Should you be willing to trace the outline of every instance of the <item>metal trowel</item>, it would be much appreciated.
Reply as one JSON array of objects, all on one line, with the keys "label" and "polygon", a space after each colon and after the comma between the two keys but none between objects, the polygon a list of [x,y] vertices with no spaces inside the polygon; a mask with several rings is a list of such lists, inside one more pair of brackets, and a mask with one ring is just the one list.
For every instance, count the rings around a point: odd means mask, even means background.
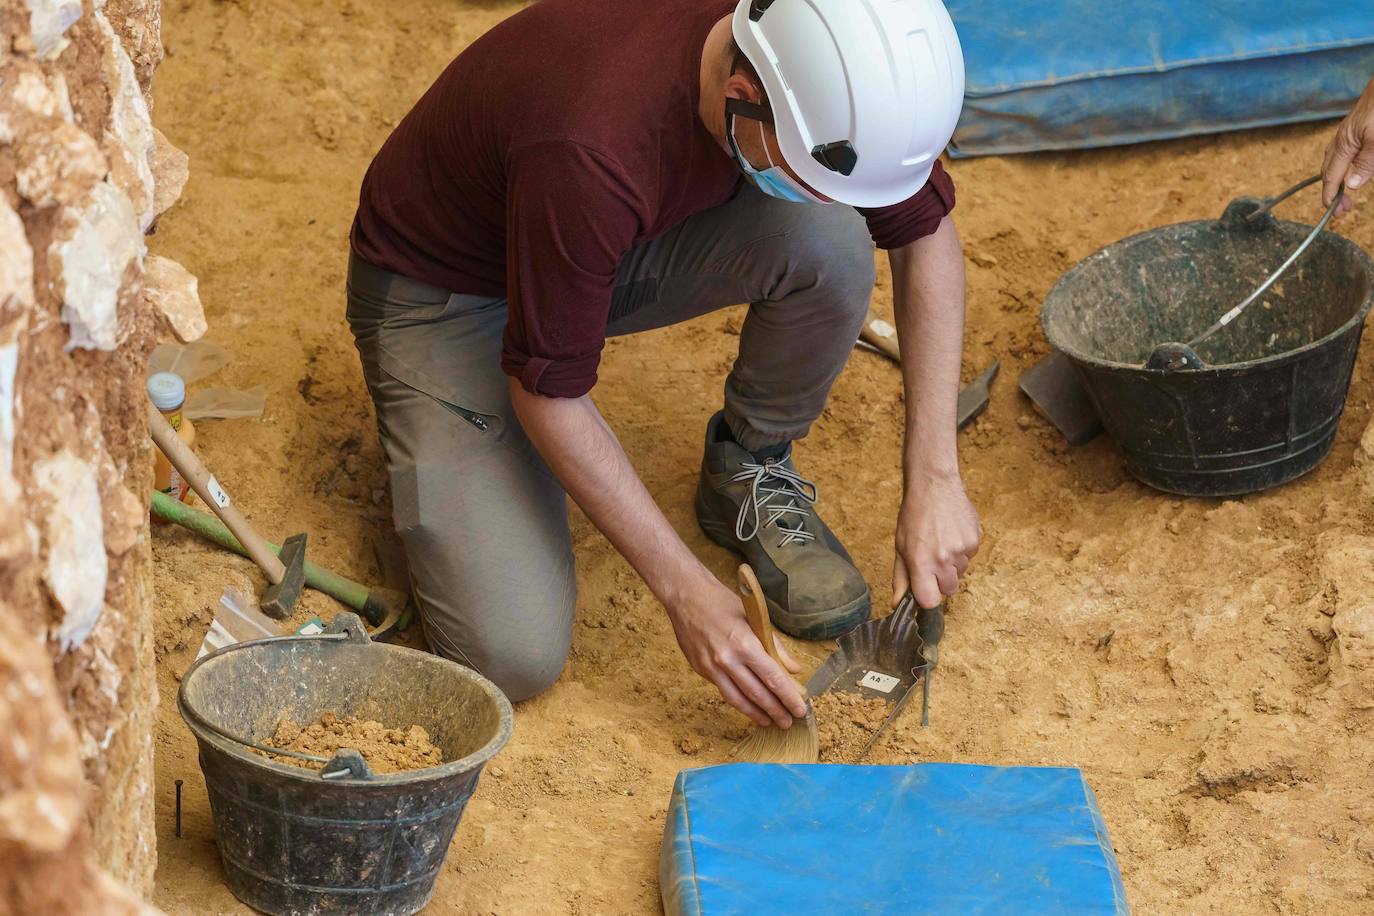
[{"label": "metal trowel", "polygon": [[1021,389],[1038,409],[1061,433],[1071,445],[1083,445],[1095,438],[1103,429],[1101,420],[1093,403],[1068,357],[1057,350],[1022,373],[1019,383]]},{"label": "metal trowel", "polygon": [[827,692],[848,693],[882,701],[890,706],[882,724],[872,734],[854,762],[862,759],[905,707],[918,680],[923,681],[922,694],[923,701],[922,726],[928,726],[930,673],[938,662],[938,644],[944,631],[944,610],[942,605],[932,609],[918,608],[912,595],[908,593],[889,616],[869,621],[839,638],[837,648],[807,682],[807,690],[813,698]]},{"label": "metal trowel", "polygon": [[[990,399],[990,386],[1000,370],[1000,357],[996,359],[960,391],[958,396],[957,429],[962,430],[980,416],[987,407]],[[859,344],[880,353],[900,365],[901,357],[895,327],[870,309],[860,335]]]},{"label": "metal trowel", "polygon": [[957,400],[957,429],[962,431],[985,411],[990,401],[990,386],[1000,371],[1000,358],[995,358],[993,362],[960,391]]}]

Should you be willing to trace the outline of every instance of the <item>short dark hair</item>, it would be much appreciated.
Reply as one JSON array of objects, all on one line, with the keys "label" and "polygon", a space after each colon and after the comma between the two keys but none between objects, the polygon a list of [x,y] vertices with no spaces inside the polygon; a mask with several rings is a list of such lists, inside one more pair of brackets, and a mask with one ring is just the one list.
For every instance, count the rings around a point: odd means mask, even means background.
[{"label": "short dark hair", "polygon": [[761,79],[755,67],[749,60],[732,36],[730,48],[732,53],[731,74],[741,71],[755,83],[760,88],[760,106],[772,110]]}]

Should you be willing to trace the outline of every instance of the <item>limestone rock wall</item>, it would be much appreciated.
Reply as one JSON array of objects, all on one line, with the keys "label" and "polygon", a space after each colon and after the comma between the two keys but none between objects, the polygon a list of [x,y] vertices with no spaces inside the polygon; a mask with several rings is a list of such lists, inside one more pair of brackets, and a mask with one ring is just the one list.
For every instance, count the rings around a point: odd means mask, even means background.
[{"label": "limestone rock wall", "polygon": [[144,235],[185,182],[185,158],[150,126],[151,80],[160,58],[159,0],[0,0],[0,912],[33,913],[138,912],[151,889],[155,859],[152,800],[155,693],[151,634],[152,578],[146,506],[152,480],[143,391],[146,356],[158,337],[174,331],[157,306],[164,300],[182,304],[177,327],[183,335],[205,328],[184,314],[190,274],[162,263],[147,277]]}]

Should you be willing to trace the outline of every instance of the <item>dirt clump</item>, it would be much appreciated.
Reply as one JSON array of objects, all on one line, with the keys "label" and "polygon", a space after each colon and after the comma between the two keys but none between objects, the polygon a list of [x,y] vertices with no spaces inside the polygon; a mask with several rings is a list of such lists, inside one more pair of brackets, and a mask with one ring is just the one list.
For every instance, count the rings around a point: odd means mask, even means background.
[{"label": "dirt clump", "polygon": [[845,692],[829,692],[812,700],[816,717],[821,763],[860,763],[859,757],[865,746],[882,724],[892,707],[883,699]]},{"label": "dirt clump", "polygon": [[[389,728],[374,720],[365,720],[352,716],[339,717],[334,712],[325,712],[317,722],[302,727],[288,717],[280,720],[274,733],[265,743],[273,747],[329,758],[342,748],[358,749],[375,774],[391,774],[436,766],[443,762],[442,751],[432,743],[429,733],[422,726],[414,725],[401,729]],[[308,769],[322,769],[322,764],[287,756],[272,756],[273,760]]]}]

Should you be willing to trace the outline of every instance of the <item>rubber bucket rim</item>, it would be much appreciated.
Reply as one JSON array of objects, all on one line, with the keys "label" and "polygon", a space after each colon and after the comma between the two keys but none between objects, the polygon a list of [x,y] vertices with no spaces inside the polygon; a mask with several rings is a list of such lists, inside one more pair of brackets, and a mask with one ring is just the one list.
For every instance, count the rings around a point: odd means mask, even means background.
[{"label": "rubber bucket rim", "polygon": [[[183,674],[177,695],[178,713],[197,739],[244,763],[265,767],[278,774],[312,784],[362,786],[391,786],[443,780],[481,768],[505,747],[513,733],[513,705],[495,684],[477,671],[429,652],[377,642],[366,644],[389,652],[410,653],[453,667],[459,675],[472,681],[497,705],[499,716],[498,732],[479,749],[461,758],[431,767],[374,776],[368,779],[346,778],[323,779],[318,771],[275,761],[199,725],[185,710],[191,705],[185,693],[198,670],[206,663],[234,652],[286,641],[313,640],[313,636],[285,635],[241,642],[221,648],[195,661]],[[341,645],[351,644],[340,640]]]},{"label": "rubber bucket rim", "polygon": [[[1128,370],[1155,376],[1198,374],[1223,370],[1233,373],[1282,365],[1321,347],[1348,333],[1363,322],[1374,305],[1374,261],[1362,247],[1341,234],[1325,229],[1322,236],[1330,236],[1354,256],[1369,282],[1368,290],[1361,305],[1346,322],[1324,336],[1293,349],[1281,353],[1235,363],[1207,364],[1199,369],[1148,369],[1143,364],[1121,362],[1086,354],[1057,340],[1051,329],[1047,314],[1058,291],[1106,251],[1145,238],[1183,227],[1216,227],[1220,221],[1214,220],[1195,220],[1165,225],[1133,234],[1101,247],[1080,260],[1060,277],[1047,294],[1040,313],[1041,330],[1052,347],[1075,361],[1106,370]],[[1310,231],[1312,227],[1294,221],[1275,219],[1277,225]]]}]

